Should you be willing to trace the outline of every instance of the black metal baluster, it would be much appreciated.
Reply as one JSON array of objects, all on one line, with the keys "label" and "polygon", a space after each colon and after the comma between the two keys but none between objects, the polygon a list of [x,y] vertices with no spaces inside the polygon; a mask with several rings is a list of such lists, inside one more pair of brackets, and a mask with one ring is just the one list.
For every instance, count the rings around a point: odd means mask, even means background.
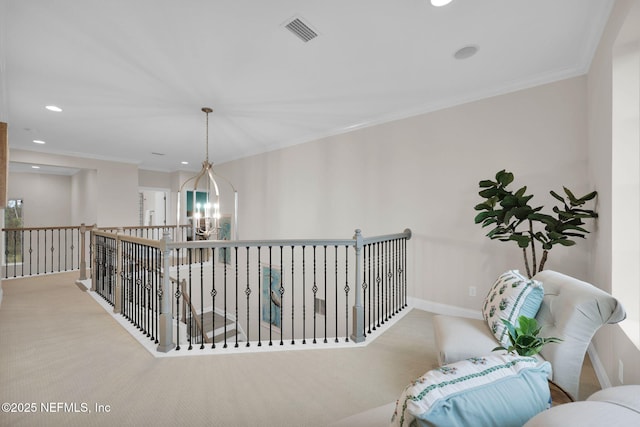
[{"label": "black metal baluster", "polygon": [[327,336],[327,318],[326,307],[328,306],[327,301],[328,300],[327,295],[328,297],[327,290],[327,245],[324,245],[324,288],[325,304],[324,327],[324,343],[328,343]]},{"label": "black metal baluster", "polygon": [[32,230],[29,230],[29,275],[32,275],[32,261],[33,245],[32,234]]},{"label": "black metal baluster", "polygon": [[250,247],[246,245],[245,249],[246,253],[246,287],[245,294],[247,299],[246,314],[246,347],[250,347],[250,296],[251,292],[250,283],[250,265],[249,261],[250,255]]},{"label": "black metal baluster", "polygon": [[345,342],[349,342],[349,297],[348,299],[350,289],[349,285],[348,266],[348,246],[345,246],[345,289],[344,287],[345,295],[345,312],[346,316],[345,317]]},{"label": "black metal baluster", "polygon": [[[62,271],[61,266],[61,251],[62,253],[61,247],[62,249],[61,242],[61,230],[59,229],[57,229],[58,241],[58,271]],[[53,262],[52,264],[52,273],[53,271]],[[52,232],[53,234],[53,229]]]},{"label": "black metal baluster", "polygon": [[151,295],[152,283],[151,285],[152,277],[152,272],[150,263],[152,259],[151,247],[146,245],[144,247],[148,256],[145,260],[145,298],[146,328],[146,336],[151,338],[151,327],[152,329],[151,316],[152,302]]},{"label": "black metal baluster", "polygon": [[291,338],[292,336],[291,344],[294,345],[295,343],[295,309],[294,305],[295,295],[295,287],[294,274],[295,270],[294,257],[294,247],[292,244],[291,249],[291,265],[292,269],[291,274],[291,323],[292,327]]},{"label": "black metal baluster", "polygon": [[284,267],[283,250],[283,246],[280,246],[280,263],[281,267],[280,276],[280,289],[279,287],[280,298],[280,345],[283,346],[283,338],[285,329],[283,319],[283,314],[285,306],[284,303],[284,291],[285,293],[284,284]]},{"label": "black metal baluster", "polygon": [[[257,261],[258,277],[258,317],[260,322],[262,319],[262,304],[261,300],[262,292],[261,284],[262,277],[260,265],[261,255],[261,247],[259,246],[257,247],[258,251]],[[258,346],[262,346],[261,339],[261,332],[262,328],[259,322],[258,325]]]},{"label": "black metal baluster", "polygon": [[[40,274],[39,268],[40,266],[40,230],[39,228],[36,232],[36,274]],[[45,241],[46,239],[46,233],[45,235]]]},{"label": "black metal baluster", "polygon": [[55,230],[51,229],[51,246],[50,250],[51,254],[51,273],[55,272],[54,271],[54,244],[55,246],[54,239],[54,231]]},{"label": "black metal baluster", "polygon": [[404,296],[404,307],[407,307],[407,282],[406,284],[407,276],[406,271],[407,265],[406,267],[407,257],[407,250],[406,246],[407,240],[406,238],[403,238],[402,245],[403,249],[402,272],[402,281]]},{"label": "black metal baluster", "polygon": [[220,248],[223,252],[223,270],[224,274],[223,283],[223,290],[224,324],[224,343],[223,348],[228,348],[227,339],[227,322],[228,318],[227,299],[227,269],[226,258],[227,254],[226,249],[228,248]]},{"label": "black metal baluster", "polygon": [[[377,327],[381,326],[380,320],[382,316],[381,309],[382,300],[381,295],[381,278],[380,273],[381,275],[380,264],[380,241],[376,245],[376,284],[377,288],[376,297],[376,307],[375,305]],[[374,331],[377,328],[374,326]]]},{"label": "black metal baluster", "polygon": [[210,292],[212,299],[212,349],[216,349],[215,342],[215,300],[217,293],[215,282],[215,248],[211,248],[211,252],[212,256],[211,260],[212,278],[212,289]]},{"label": "black metal baluster", "polygon": [[395,297],[393,285],[394,285],[393,262],[393,242],[391,241],[386,244],[389,248],[389,259],[386,261],[389,265],[387,275],[389,282],[389,305],[388,318],[390,319],[393,315],[393,301]]},{"label": "black metal baluster", "polygon": [[[204,349],[205,336],[204,327],[204,279],[203,248],[199,248],[200,260],[200,324],[201,340],[201,344],[200,349]],[[214,311],[213,306],[211,311]]]},{"label": "black metal baluster", "polygon": [[238,248],[236,245],[234,250],[235,254],[235,343],[234,347],[236,348],[239,346],[238,341],[239,330],[238,315],[238,304],[239,282],[238,259]]},{"label": "black metal baluster", "polygon": [[271,286],[273,281],[272,262],[272,248],[273,247],[269,246],[269,274],[268,289],[268,293],[267,298],[268,296],[269,318],[269,341],[268,345],[272,347],[272,328],[273,324],[272,315],[273,312],[272,307],[273,302],[271,296],[272,290]]},{"label": "black metal baluster", "polygon": [[316,261],[316,247],[314,244],[313,249],[313,285],[312,290],[314,297],[313,325],[313,344],[317,344],[316,337],[316,326],[317,312],[316,308],[317,298],[317,293],[318,289],[317,284]]},{"label": "black metal baluster", "polygon": [[306,268],[305,251],[305,247],[303,244],[302,249],[302,290],[303,294],[302,303],[302,312],[303,310],[302,323],[303,330],[302,339],[302,344],[306,344]]},{"label": "black metal baluster", "polygon": [[188,341],[189,343],[188,350],[192,350],[192,339],[194,335],[193,329],[194,317],[192,308],[193,304],[192,297],[193,299],[192,286],[192,248],[188,248],[188,285],[189,307],[184,308],[188,311],[188,317],[189,321],[188,328]]},{"label": "black metal baluster", "polygon": [[339,335],[338,330],[338,247],[336,244],[334,247],[335,250],[334,255],[334,270],[335,278],[334,282],[335,292],[335,306],[334,310],[335,314],[335,338],[334,340],[336,343],[339,342],[338,335]]},{"label": "black metal baluster", "polygon": [[[365,338],[367,333],[371,334],[371,291],[370,287],[371,281],[371,244],[364,245],[363,275],[364,279],[363,288],[363,303],[365,306],[364,311],[365,316],[364,333]],[[368,323],[366,319],[367,307],[368,309]],[[368,297],[368,305],[367,302],[367,295]]]},{"label": "black metal baluster", "polygon": [[387,319],[387,315],[388,295],[387,288],[388,284],[387,277],[387,257],[388,255],[386,242],[382,242],[382,315],[382,319],[381,323],[384,324]]},{"label": "black metal baluster", "polygon": [[[180,248],[176,248],[176,257],[178,261],[177,271],[176,286],[176,290],[174,295],[176,299],[176,308],[175,312],[176,324],[176,336],[177,334],[176,343],[176,351],[180,351],[180,325],[181,321],[180,316],[180,298],[181,294],[180,271]],[[169,267],[165,266],[164,274],[168,274]]]},{"label": "black metal baluster", "polygon": [[25,257],[24,256],[24,248],[25,244],[24,239],[25,234],[24,230],[21,230],[21,265],[22,263],[21,268],[22,276],[24,276]]}]

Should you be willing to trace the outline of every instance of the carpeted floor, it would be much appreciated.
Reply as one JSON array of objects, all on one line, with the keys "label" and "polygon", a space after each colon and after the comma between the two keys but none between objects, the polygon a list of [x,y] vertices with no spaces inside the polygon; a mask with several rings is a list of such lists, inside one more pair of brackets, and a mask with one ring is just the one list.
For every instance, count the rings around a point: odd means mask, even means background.
[{"label": "carpeted floor", "polygon": [[[3,281],[4,296],[0,310],[0,402],[14,403],[14,408],[22,413],[0,412],[0,426],[170,425],[257,426],[323,426],[357,413],[391,402],[397,398],[407,383],[436,365],[430,313],[418,310],[411,311],[368,346],[362,348],[167,358],[154,358],[100,306],[75,284],[78,272]],[[592,369],[583,369],[582,395],[598,388]],[[30,413],[24,409],[36,409]]]}]

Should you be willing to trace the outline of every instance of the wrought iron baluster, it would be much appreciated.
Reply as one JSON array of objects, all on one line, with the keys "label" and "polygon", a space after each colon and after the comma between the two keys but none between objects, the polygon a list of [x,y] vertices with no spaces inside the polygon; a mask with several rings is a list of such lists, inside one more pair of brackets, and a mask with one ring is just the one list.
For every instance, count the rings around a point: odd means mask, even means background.
[{"label": "wrought iron baluster", "polygon": [[212,338],[212,344],[211,348],[214,349],[216,348],[215,339],[215,329],[216,331],[215,322],[215,300],[217,293],[216,287],[215,272],[215,248],[212,248],[212,260],[211,264],[212,274],[212,289],[210,292],[212,300],[212,308],[213,306],[212,315],[212,331],[213,329]]},{"label": "wrought iron baluster", "polygon": [[[259,245],[257,248],[258,252],[257,261],[257,266],[258,274],[257,276],[258,280],[257,285],[258,283],[258,316],[259,320],[263,320],[261,309],[262,311],[262,303],[261,299],[262,293],[261,287],[262,275],[260,261],[261,263],[261,248]],[[261,340],[261,327],[259,322],[258,325],[258,344],[259,348],[262,345]]]},{"label": "wrought iron baluster", "polygon": [[[377,327],[380,327],[381,325],[380,321],[382,316],[382,311],[381,284],[381,262],[380,241],[376,245],[376,284],[377,288],[376,297],[376,317]],[[372,329],[376,330],[376,326]]]},{"label": "wrought iron baluster", "polygon": [[[180,350],[180,324],[181,320],[180,313],[181,282],[180,281],[180,248],[176,248],[176,258],[178,261],[178,265],[176,269],[177,274],[176,281],[176,290],[174,295],[176,300],[176,308],[175,312],[176,326],[176,351]],[[168,269],[166,265],[164,274],[168,274]]]},{"label": "wrought iron baluster", "polygon": [[317,327],[316,326],[317,312],[316,308],[318,287],[317,285],[316,251],[316,247],[314,244],[313,249],[313,285],[312,290],[314,298],[313,324],[313,344],[317,344],[316,335],[316,331]]},{"label": "wrought iron baluster", "polygon": [[[204,256],[203,252],[203,248],[199,248],[200,260],[200,324],[201,340],[201,344],[200,349],[204,349],[205,336],[204,327],[204,308],[203,304],[204,300],[204,267],[203,260]],[[212,311],[215,311],[213,307],[212,306]]]},{"label": "wrought iron baluster", "polygon": [[29,273],[31,276],[32,272],[32,261],[33,245],[32,234],[32,230],[29,230]]},{"label": "wrought iron baluster", "polygon": [[302,310],[303,314],[302,319],[302,326],[303,330],[302,337],[302,344],[306,344],[306,268],[305,251],[305,247],[303,244],[302,249],[302,287],[303,297]]},{"label": "wrought iron baluster", "polygon": [[238,304],[239,282],[238,259],[238,247],[236,246],[234,251],[235,253],[235,343],[234,347],[236,348],[239,346],[238,341],[239,330],[238,317]]},{"label": "wrought iron baluster", "polygon": [[280,345],[283,346],[283,339],[285,328],[283,320],[283,314],[285,306],[284,303],[284,295],[285,291],[284,284],[284,267],[283,250],[283,246],[280,246],[280,264],[282,267],[280,273],[280,286],[279,290],[280,296]]},{"label": "wrought iron baluster", "polygon": [[271,294],[273,289],[271,288],[273,280],[272,259],[272,246],[269,246],[269,270],[268,293],[268,298],[269,298],[268,302],[269,312],[269,340],[268,345],[272,347],[272,328],[273,324],[272,315],[273,314]]},{"label": "wrought iron baluster", "polygon": [[188,291],[189,307],[185,307],[185,312],[188,308],[188,333],[187,333],[189,345],[187,350],[192,350],[192,339],[194,335],[193,328],[194,319],[192,307],[193,307],[193,303],[192,298],[193,298],[192,285],[192,248],[188,248]]},{"label": "wrought iron baluster", "polygon": [[345,289],[344,287],[345,295],[345,342],[349,342],[349,299],[348,297],[350,289],[349,284],[348,265],[349,267],[348,260],[348,254],[349,254],[348,250],[349,248],[345,245]]},{"label": "wrought iron baluster", "polygon": [[338,246],[334,245],[335,252],[334,253],[334,267],[335,281],[334,285],[335,289],[335,306],[334,310],[335,314],[335,335],[334,342],[339,343],[338,334],[339,336],[338,329]]},{"label": "wrought iron baluster", "polygon": [[292,328],[291,337],[292,337],[291,344],[294,345],[295,343],[295,309],[294,305],[295,295],[295,282],[294,278],[295,268],[294,257],[295,259],[294,251],[294,247],[292,244],[291,249],[291,324]]},{"label": "wrought iron baluster", "polygon": [[[368,323],[365,318],[365,328],[366,330],[364,334],[365,338],[367,333],[371,334],[371,291],[370,287],[371,281],[371,244],[367,244],[364,248],[364,273],[365,281],[363,285],[364,294],[363,299],[365,306],[367,303],[367,294],[368,296]],[[367,313],[367,309],[365,308],[364,312]]]},{"label": "wrought iron baluster", "polygon": [[328,317],[326,312],[327,302],[327,295],[328,297],[327,290],[327,245],[324,245],[324,288],[325,304],[324,327],[324,343],[328,343],[327,336],[327,317]]},{"label": "wrought iron baluster", "polygon": [[250,283],[250,265],[249,261],[250,257],[250,247],[248,246],[245,248],[246,252],[246,287],[245,294],[247,299],[246,312],[246,347],[250,347],[250,296],[251,292]]},{"label": "wrought iron baluster", "polygon": [[[58,239],[58,271],[61,271],[61,251],[62,253],[61,247],[62,249],[61,242],[61,230],[59,229],[55,231],[57,231]],[[53,271],[53,261],[52,263],[52,273]],[[53,229],[52,232],[53,234]]]},{"label": "wrought iron baluster", "polygon": [[[36,274],[40,274],[40,230],[39,228],[36,234],[37,234],[38,243],[36,246],[36,252],[37,256],[36,265]],[[47,233],[45,233],[44,236],[44,241],[45,239],[44,245],[46,248],[47,244]],[[45,259],[45,264],[47,263],[46,260],[46,256]]]},{"label": "wrought iron baluster", "polygon": [[[223,348],[228,348],[227,339],[227,322],[228,318],[227,297],[228,294],[227,289],[227,264],[223,261],[223,274],[224,272],[223,281],[223,296],[224,318],[224,343]],[[227,251],[226,253],[226,248],[220,248],[223,252],[223,258],[226,262]]]}]

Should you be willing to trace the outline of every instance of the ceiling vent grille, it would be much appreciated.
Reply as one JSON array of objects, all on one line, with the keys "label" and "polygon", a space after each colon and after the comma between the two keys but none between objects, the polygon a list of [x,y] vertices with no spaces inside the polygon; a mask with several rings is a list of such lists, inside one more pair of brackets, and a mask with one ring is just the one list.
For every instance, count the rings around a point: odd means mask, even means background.
[{"label": "ceiling vent grille", "polygon": [[307,23],[303,22],[301,18],[297,17],[291,20],[283,26],[290,31],[306,43],[318,36],[318,33],[311,28]]}]

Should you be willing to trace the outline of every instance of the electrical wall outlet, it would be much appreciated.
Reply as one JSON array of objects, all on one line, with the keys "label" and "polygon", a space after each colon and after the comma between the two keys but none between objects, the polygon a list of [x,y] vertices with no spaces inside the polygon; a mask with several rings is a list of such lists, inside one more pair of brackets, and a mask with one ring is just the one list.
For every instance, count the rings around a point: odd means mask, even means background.
[{"label": "electrical wall outlet", "polygon": [[476,295],[476,287],[474,286],[470,286],[469,289],[469,296],[471,297],[475,297]]},{"label": "electrical wall outlet", "polygon": [[618,377],[620,384],[624,384],[623,365],[623,363],[621,359],[619,359],[618,373]]}]

